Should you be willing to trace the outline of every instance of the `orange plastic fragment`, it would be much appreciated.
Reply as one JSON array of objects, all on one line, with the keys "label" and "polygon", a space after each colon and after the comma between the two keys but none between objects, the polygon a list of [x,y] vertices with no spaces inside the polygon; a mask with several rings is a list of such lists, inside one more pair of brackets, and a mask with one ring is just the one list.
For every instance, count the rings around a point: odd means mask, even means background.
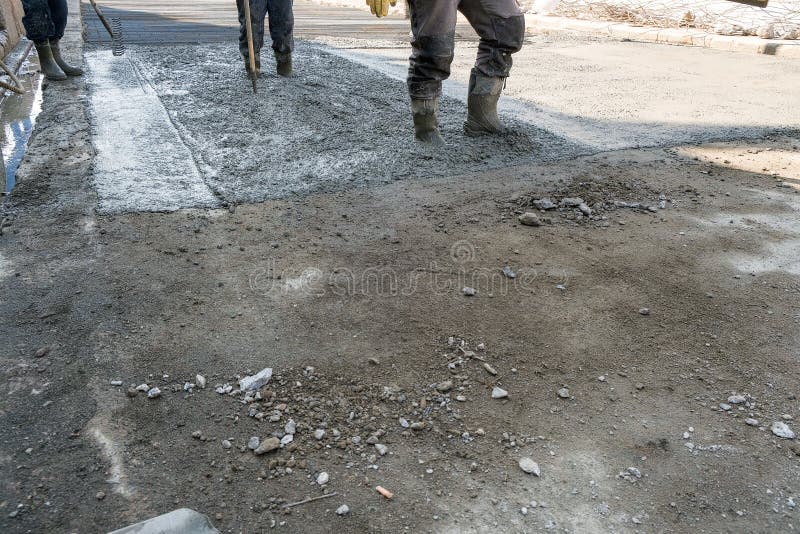
[{"label": "orange plastic fragment", "polygon": [[377,486],[375,489],[382,495],[386,498],[388,499],[392,499],[394,494],[390,491],[386,489],[381,486]]}]

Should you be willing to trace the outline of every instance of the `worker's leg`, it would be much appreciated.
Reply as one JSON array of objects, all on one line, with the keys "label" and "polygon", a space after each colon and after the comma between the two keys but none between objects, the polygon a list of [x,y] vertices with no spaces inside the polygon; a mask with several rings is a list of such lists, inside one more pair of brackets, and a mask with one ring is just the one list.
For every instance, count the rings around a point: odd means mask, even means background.
[{"label": "worker's leg", "polygon": [[49,39],[55,32],[53,21],[48,0],[23,0],[24,17],[22,21],[28,38],[35,43],[41,69],[45,76],[51,80],[65,80],[66,76],[53,57]]},{"label": "worker's leg", "polygon": [[63,37],[67,22],[68,12],[67,0],[48,0],[49,11],[52,22],[53,22],[52,33],[48,36],[50,40],[59,40]]},{"label": "worker's leg", "polygon": [[[266,15],[267,0],[249,0],[253,37],[253,41],[256,58],[256,68],[260,70],[260,49],[262,48],[264,39],[264,22]],[[244,0],[237,0],[238,17],[240,26],[239,43],[239,48],[242,55],[245,60],[245,67],[249,69],[249,52],[245,19]]]},{"label": "worker's leg", "polygon": [[290,76],[292,72],[292,66],[291,55],[294,47],[293,30],[294,26],[293,5],[293,0],[268,0],[267,5],[269,21],[269,30],[276,59],[276,65],[278,74],[284,76]]},{"label": "worker's leg", "polygon": [[412,32],[412,52],[407,81],[415,127],[415,134],[418,140],[436,145],[444,144],[438,126],[438,102],[441,92],[442,81],[449,77],[454,51],[454,40],[458,0],[408,0]]},{"label": "worker's leg", "polygon": [[437,97],[441,94],[441,82],[449,77],[454,50],[454,40],[458,0],[408,0],[413,38],[411,42],[412,52],[407,82],[409,93],[412,99],[427,99]]},{"label": "worker's leg", "polygon": [[497,115],[497,103],[512,65],[512,54],[520,50],[523,42],[525,29],[524,18],[515,0],[463,0],[460,9],[480,36],[480,41],[477,59],[470,76],[468,103],[468,118],[464,126],[466,134],[477,135],[504,131]]},{"label": "worker's leg", "polygon": [[35,43],[46,41],[54,32],[54,26],[49,7],[48,0],[23,0],[22,3],[24,11],[24,16],[22,20],[28,38]]},{"label": "worker's leg", "polygon": [[51,16],[53,23],[52,33],[49,37],[49,42],[53,57],[55,61],[66,75],[71,76],[79,76],[83,74],[82,69],[71,65],[64,60],[61,54],[60,45],[60,41],[63,36],[67,24],[68,12],[67,0],[48,0]]}]

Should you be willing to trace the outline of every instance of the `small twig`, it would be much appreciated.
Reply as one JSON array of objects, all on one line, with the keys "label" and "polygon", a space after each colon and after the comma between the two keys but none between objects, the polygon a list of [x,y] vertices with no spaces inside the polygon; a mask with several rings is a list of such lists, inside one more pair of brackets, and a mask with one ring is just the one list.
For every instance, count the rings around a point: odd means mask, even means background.
[{"label": "small twig", "polygon": [[327,498],[338,495],[334,491],[333,493],[321,495],[319,496],[307,498],[298,502],[290,503],[283,505],[283,508],[289,508],[301,505],[312,502],[318,500]]}]

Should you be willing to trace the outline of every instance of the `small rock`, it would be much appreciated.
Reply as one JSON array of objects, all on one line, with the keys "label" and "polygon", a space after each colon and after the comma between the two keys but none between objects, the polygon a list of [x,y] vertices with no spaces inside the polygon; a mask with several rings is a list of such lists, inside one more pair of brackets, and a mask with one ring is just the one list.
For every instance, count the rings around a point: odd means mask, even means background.
[{"label": "small rock", "polygon": [[345,504],[342,505],[336,509],[336,514],[340,516],[342,516],[347,515],[350,511],[349,506]]},{"label": "small rock", "polygon": [[317,475],[316,479],[316,483],[319,485],[324,485],[328,483],[329,479],[330,478],[328,473],[326,472],[322,472]]},{"label": "small rock", "polygon": [[259,448],[260,443],[260,439],[258,436],[254,436],[249,439],[249,440],[247,445],[250,450],[254,450],[254,451]]},{"label": "small rock", "polygon": [[127,391],[127,396],[132,398],[137,396],[139,392],[139,390],[138,389],[133,387],[129,387]]},{"label": "small rock", "polygon": [[216,388],[215,387],[215,392],[221,395],[225,395],[231,393],[232,389],[233,391],[233,387],[229,384],[225,384]]},{"label": "small rock", "polygon": [[732,405],[741,404],[747,401],[746,400],[745,396],[741,395],[732,395],[727,398],[729,404],[734,404]]},{"label": "small rock", "polygon": [[294,436],[291,434],[285,434],[280,440],[279,442],[281,447],[285,446],[289,444],[294,440]]},{"label": "small rock", "polygon": [[646,387],[645,386],[643,383],[636,383],[635,386],[636,389],[641,391],[642,390]]},{"label": "small rock", "polygon": [[284,428],[285,433],[287,434],[294,435],[296,432],[296,424],[293,419],[290,419],[286,424]]},{"label": "small rock", "polygon": [[457,395],[455,398],[456,401],[461,402],[466,402],[467,400],[467,398],[465,396],[461,395]]},{"label": "small rock", "polygon": [[637,479],[642,477],[642,475],[639,469],[635,467],[630,467],[628,468],[627,469],[627,473],[637,478]]},{"label": "small rock", "polygon": [[491,366],[488,362],[487,362],[483,364],[483,366],[488,373],[492,375],[496,375],[498,374],[496,369]]},{"label": "small rock", "polygon": [[95,496],[97,500],[101,500],[105,499],[106,495],[103,491],[98,491]]},{"label": "small rock", "polygon": [[751,418],[747,418],[745,421],[746,424],[750,426],[756,427],[759,425],[759,421],[757,419]]},{"label": "small rock", "polygon": [[773,434],[779,437],[787,439],[795,439],[796,435],[790,428],[786,423],[780,421],[772,423],[771,430]]},{"label": "small rock", "polygon": [[202,436],[202,432],[198,430],[194,431],[191,434],[194,439],[200,439]]},{"label": "small rock", "polygon": [[560,201],[560,205],[564,207],[577,207],[584,203],[583,199],[578,197],[568,197],[564,198]]},{"label": "small rock", "polygon": [[650,315],[650,309],[648,308],[640,308],[638,312],[641,315],[646,316]]},{"label": "small rock", "polygon": [[517,275],[516,274],[509,266],[504,266],[501,271],[504,276],[511,279],[515,279]]},{"label": "small rock", "polygon": [[404,418],[399,418],[398,423],[399,421],[400,426],[404,428],[409,428],[409,422]]},{"label": "small rock", "polygon": [[494,399],[499,399],[508,397],[508,392],[505,390],[499,387],[495,386],[492,391],[491,396]]},{"label": "small rock", "polygon": [[123,382],[120,380],[113,380],[109,383],[113,386],[122,386]]},{"label": "small rock", "polygon": [[570,397],[570,392],[568,388],[564,387],[560,389],[559,389],[557,393],[560,398],[565,399],[569,399]]},{"label": "small rock", "polygon": [[589,217],[592,215],[592,211],[590,207],[586,204],[584,203],[580,203],[582,204],[579,204],[578,208],[585,216]]},{"label": "small rock", "polygon": [[442,393],[450,391],[453,387],[453,383],[451,380],[447,380],[440,383],[436,386],[437,391],[442,392]]},{"label": "small rock", "polygon": [[541,222],[539,218],[535,213],[531,212],[526,212],[519,216],[518,219],[520,223],[527,226],[531,226],[536,227],[541,226]]},{"label": "small rock", "polygon": [[376,449],[380,455],[381,456],[385,456],[388,452],[388,448],[386,445],[378,443],[379,444],[374,444]]},{"label": "small rock", "polygon": [[232,443],[229,440],[225,439],[226,440],[222,440],[221,444],[224,449],[229,449],[232,447]]},{"label": "small rock", "polygon": [[203,375],[197,374],[195,378],[195,384],[201,389],[205,389],[207,383],[206,379]]},{"label": "small rock", "polygon": [[731,410],[731,406],[728,404],[724,403],[720,403],[719,405],[719,409],[723,411],[729,411]]},{"label": "small rock", "polygon": [[136,390],[142,392],[146,392],[150,390],[151,389],[149,385],[145,383],[143,383],[136,387]]},{"label": "small rock", "polygon": [[147,391],[147,397],[151,399],[159,397],[161,395],[161,391],[158,387],[154,387]]},{"label": "small rock", "polygon": [[409,425],[409,429],[416,430],[420,430],[424,429],[425,425],[424,422],[414,422]]},{"label": "small rock", "polygon": [[465,296],[475,296],[477,293],[476,289],[471,287],[466,287],[466,286],[462,288],[462,291]]},{"label": "small rock", "polygon": [[313,437],[318,440],[322,440],[324,438],[325,434],[325,430],[323,429],[316,429],[313,433]]},{"label": "small rock", "polygon": [[37,358],[41,358],[47,355],[48,355],[51,350],[51,346],[46,346],[39,348],[33,355]]},{"label": "small rock", "polygon": [[541,473],[539,465],[529,457],[524,457],[519,460],[519,466],[525,473],[532,474],[539,477]]},{"label": "small rock", "polygon": [[543,198],[534,201],[533,203],[536,208],[542,210],[548,210],[555,209],[556,205],[551,199],[547,198]]},{"label": "small rock", "polygon": [[261,455],[275,450],[279,448],[281,444],[280,440],[276,437],[271,437],[262,441],[258,447],[258,448],[253,451],[257,455]]},{"label": "small rock", "polygon": [[265,368],[254,375],[245,377],[239,381],[239,386],[242,391],[254,391],[259,389],[268,383],[272,376],[273,368]]}]

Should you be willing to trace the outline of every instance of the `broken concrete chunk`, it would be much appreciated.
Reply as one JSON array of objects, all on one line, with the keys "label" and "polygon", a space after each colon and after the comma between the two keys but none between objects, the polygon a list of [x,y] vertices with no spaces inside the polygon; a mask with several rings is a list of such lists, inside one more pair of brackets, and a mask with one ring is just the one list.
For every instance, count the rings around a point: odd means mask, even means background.
[{"label": "broken concrete chunk", "polygon": [[552,202],[552,200],[548,198],[544,198],[533,201],[533,203],[536,208],[542,210],[550,210],[556,208],[556,204]]},{"label": "broken concrete chunk", "polygon": [[584,203],[583,199],[578,197],[568,197],[564,198],[560,201],[560,205],[564,207],[577,207]]},{"label": "broken concrete chunk", "polygon": [[541,222],[539,218],[535,213],[531,212],[526,212],[518,217],[519,222],[524,225],[536,227],[541,226]]},{"label": "broken concrete chunk", "polygon": [[280,440],[276,437],[271,437],[262,441],[259,446],[255,449],[254,453],[257,455],[262,455],[280,448],[281,444]]},{"label": "broken concrete chunk", "polygon": [[539,477],[541,473],[539,465],[529,457],[524,457],[519,460],[519,465],[520,469],[526,473]]},{"label": "broken concrete chunk", "polygon": [[268,383],[272,376],[273,368],[264,368],[257,374],[243,378],[239,382],[239,386],[242,391],[254,391],[259,389]]},{"label": "broken concrete chunk", "polygon": [[499,399],[508,397],[508,392],[505,390],[499,387],[495,386],[492,391],[491,395],[493,399]]},{"label": "broken concrete chunk", "polygon": [[114,531],[108,534],[219,534],[218,530],[214,528],[210,521],[206,516],[187,508],[181,508],[145,521],[128,526]]},{"label": "broken concrete chunk", "polygon": [[794,439],[796,436],[795,432],[793,432],[787,424],[783,422],[773,422],[771,429],[772,433],[777,436],[786,439]]}]

